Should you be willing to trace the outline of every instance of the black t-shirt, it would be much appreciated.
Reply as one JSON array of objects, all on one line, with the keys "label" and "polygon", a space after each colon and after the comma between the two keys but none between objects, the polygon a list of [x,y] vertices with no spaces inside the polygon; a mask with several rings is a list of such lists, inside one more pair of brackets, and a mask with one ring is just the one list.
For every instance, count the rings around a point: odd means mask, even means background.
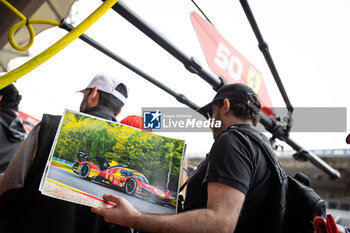
[{"label": "black t-shirt", "polygon": [[[186,210],[206,208],[207,200],[207,182],[216,182],[228,185],[239,190],[245,194],[245,199],[237,225],[235,232],[264,232],[264,225],[268,219],[271,202],[275,197],[277,182],[277,177],[272,166],[260,146],[250,139],[250,137],[235,130],[230,129],[225,131],[218,136],[205,160],[200,164],[189,180],[187,188],[186,198],[184,206]],[[241,127],[251,127],[248,125],[235,125]]]}]

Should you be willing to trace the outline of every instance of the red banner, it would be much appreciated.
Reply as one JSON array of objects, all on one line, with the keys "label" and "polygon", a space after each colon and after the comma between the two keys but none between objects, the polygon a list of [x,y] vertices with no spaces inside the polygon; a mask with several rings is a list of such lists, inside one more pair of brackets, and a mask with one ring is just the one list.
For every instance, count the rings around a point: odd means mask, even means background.
[{"label": "red banner", "polygon": [[263,79],[260,72],[242,55],[208,22],[200,17],[198,13],[192,11],[191,16],[191,20],[200,42],[210,68],[214,73],[223,78],[229,83],[244,83],[253,89],[258,95],[263,106],[262,111],[269,116],[274,116],[271,101]]},{"label": "red banner", "polygon": [[27,131],[28,132],[29,132],[33,129],[36,124],[40,122],[41,121],[27,114],[20,111],[18,111],[19,117],[22,119],[24,127]]}]

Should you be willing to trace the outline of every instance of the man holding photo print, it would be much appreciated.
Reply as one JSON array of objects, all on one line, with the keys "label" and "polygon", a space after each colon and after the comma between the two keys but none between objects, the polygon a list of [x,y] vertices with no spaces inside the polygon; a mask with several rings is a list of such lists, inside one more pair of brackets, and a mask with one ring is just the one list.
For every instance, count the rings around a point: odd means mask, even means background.
[{"label": "man holding photo print", "polygon": [[[0,179],[0,232],[27,232],[74,233],[81,232],[85,233],[110,232],[124,232],[124,230],[111,225],[104,222],[102,218],[90,212],[90,208],[88,207],[52,198],[42,195],[39,190],[39,186],[44,169],[60,122],[61,116],[44,115],[42,121],[31,132],[15,155],[4,174]],[[81,112],[112,121],[116,121],[116,117],[120,112],[125,103],[128,96],[128,90],[126,86],[115,77],[109,74],[97,74],[87,87],[81,91],[84,95],[80,108]],[[125,228],[125,232],[128,232],[128,228]]]},{"label": "man holding photo print", "polygon": [[105,199],[116,204],[114,208],[92,208],[93,212],[104,217],[105,221],[127,226],[147,232],[182,233],[211,232],[229,233],[264,232],[268,230],[268,221],[271,216],[271,205],[276,193],[277,179],[274,169],[265,155],[263,149],[251,138],[235,129],[235,127],[249,128],[260,134],[254,127],[259,122],[259,112],[261,105],[257,96],[252,89],[242,84],[231,84],[223,87],[219,90],[211,103],[198,110],[202,114],[221,121],[221,127],[212,129],[215,141],[208,156],[191,176],[188,182],[185,202],[184,204],[185,212],[174,215],[151,215],[138,212],[126,199],[109,194],[105,194]]}]

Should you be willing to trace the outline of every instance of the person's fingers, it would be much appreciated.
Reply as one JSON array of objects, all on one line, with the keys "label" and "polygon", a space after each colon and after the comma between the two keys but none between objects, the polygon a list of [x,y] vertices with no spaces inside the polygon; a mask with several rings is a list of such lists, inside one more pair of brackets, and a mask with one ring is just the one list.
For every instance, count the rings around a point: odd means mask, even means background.
[{"label": "person's fingers", "polygon": [[92,207],[91,210],[93,213],[103,216],[105,215],[105,209],[104,208],[100,208]]},{"label": "person's fingers", "polygon": [[123,199],[119,197],[111,194],[106,194],[102,197],[104,197],[104,199],[110,202],[112,202],[116,204],[116,205],[120,203],[120,200]]},{"label": "person's fingers", "polygon": [[[104,197],[104,199],[110,202],[112,202],[116,204],[115,208],[120,202],[120,200],[121,198],[111,194],[106,194],[102,197]],[[107,217],[108,209],[110,208],[102,208],[92,207],[91,210],[92,212],[105,217],[106,215]]]}]

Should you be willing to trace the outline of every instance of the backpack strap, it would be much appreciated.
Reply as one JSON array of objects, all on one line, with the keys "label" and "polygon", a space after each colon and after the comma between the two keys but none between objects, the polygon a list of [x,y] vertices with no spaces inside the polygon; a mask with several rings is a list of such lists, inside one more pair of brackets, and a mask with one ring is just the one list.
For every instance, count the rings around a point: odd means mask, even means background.
[{"label": "backpack strap", "polygon": [[259,132],[260,131],[255,130],[250,127],[240,127],[236,125],[232,125],[228,130],[238,131],[239,132],[245,134],[249,136],[264,150],[265,154],[275,169],[278,175],[279,179],[281,183],[286,175],[279,162],[277,159],[275,154],[269,143],[267,141],[266,137]]}]

